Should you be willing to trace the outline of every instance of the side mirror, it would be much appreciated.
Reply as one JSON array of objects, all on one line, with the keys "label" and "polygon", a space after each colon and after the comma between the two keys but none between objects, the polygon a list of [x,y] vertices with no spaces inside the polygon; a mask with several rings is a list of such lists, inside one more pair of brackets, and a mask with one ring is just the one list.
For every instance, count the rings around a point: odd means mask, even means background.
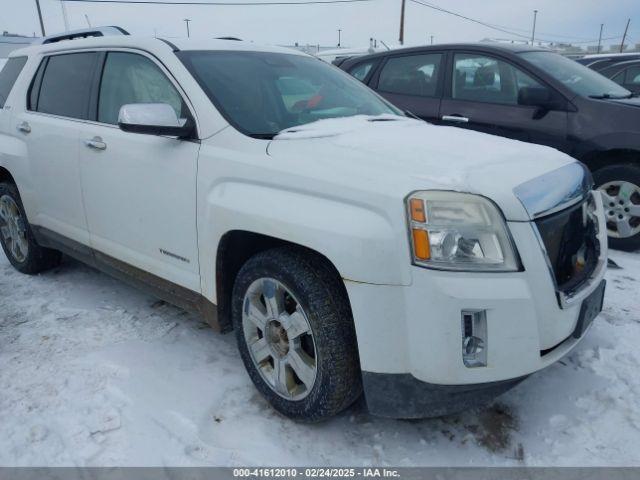
[{"label": "side mirror", "polygon": [[139,104],[127,104],[122,106],[119,112],[118,123],[119,128],[126,132],[155,135],[169,136],[173,136],[181,138],[188,138],[192,136],[194,132],[194,124],[188,119],[179,119],[176,114],[174,109],[170,105],[162,103],[141,103]]},{"label": "side mirror", "polygon": [[547,88],[537,87],[524,87],[519,89],[518,96],[518,105],[537,107],[547,110],[552,108],[552,102],[551,93]]}]

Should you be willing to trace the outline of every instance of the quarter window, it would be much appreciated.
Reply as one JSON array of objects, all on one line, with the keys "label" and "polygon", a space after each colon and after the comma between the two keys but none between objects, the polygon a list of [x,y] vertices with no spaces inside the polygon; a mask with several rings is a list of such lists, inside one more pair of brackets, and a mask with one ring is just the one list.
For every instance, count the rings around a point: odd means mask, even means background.
[{"label": "quarter window", "polygon": [[23,68],[27,61],[27,57],[15,57],[8,60],[4,67],[0,67],[0,108],[3,108],[11,90]]},{"label": "quarter window", "polygon": [[352,68],[349,72],[352,76],[361,81],[364,81],[367,76],[371,70],[375,62],[366,62],[358,65]]},{"label": "quarter window", "polygon": [[469,54],[455,54],[453,82],[453,98],[467,101],[513,105],[518,105],[518,94],[521,88],[546,88],[527,74],[508,63],[494,58]]},{"label": "quarter window", "polygon": [[99,94],[98,121],[102,123],[117,124],[120,109],[123,105],[141,103],[162,103],[169,104],[180,118],[185,116],[186,108],[180,94],[162,71],[148,58],[138,54],[119,52],[112,52],[107,55]]},{"label": "quarter window", "polygon": [[38,112],[53,114],[73,118],[88,119],[89,102],[93,77],[97,54],[92,52],[58,55],[49,57],[42,79],[39,96],[35,108]]},{"label": "quarter window", "polygon": [[426,54],[424,55],[413,55],[409,56],[393,57],[388,60],[381,71],[378,83],[378,90],[389,93],[432,97],[436,95],[438,83],[438,79],[442,56],[441,54]]}]

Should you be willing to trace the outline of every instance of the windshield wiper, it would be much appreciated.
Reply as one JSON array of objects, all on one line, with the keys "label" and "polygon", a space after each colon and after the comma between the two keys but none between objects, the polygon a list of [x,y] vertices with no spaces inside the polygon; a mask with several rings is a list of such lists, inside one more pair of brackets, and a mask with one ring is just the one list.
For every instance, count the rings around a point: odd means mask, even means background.
[{"label": "windshield wiper", "polygon": [[277,134],[278,133],[252,133],[248,135],[248,136],[252,138],[272,140]]},{"label": "windshield wiper", "polygon": [[613,95],[609,93],[604,93],[600,95],[589,95],[589,98],[596,99],[619,99],[632,98],[633,94],[629,96],[625,95],[623,96],[617,95]]}]

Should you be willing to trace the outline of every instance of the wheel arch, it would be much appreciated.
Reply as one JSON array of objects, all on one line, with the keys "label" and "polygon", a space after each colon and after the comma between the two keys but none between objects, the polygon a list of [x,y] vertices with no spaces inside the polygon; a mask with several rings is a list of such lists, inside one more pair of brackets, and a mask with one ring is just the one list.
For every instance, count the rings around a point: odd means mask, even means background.
[{"label": "wheel arch", "polygon": [[15,180],[9,171],[9,170],[1,166],[0,167],[0,182],[8,182],[17,185]]},{"label": "wheel arch", "polygon": [[631,148],[618,148],[614,149],[595,151],[590,152],[582,156],[581,161],[586,164],[589,169],[593,172],[605,167],[620,164],[631,164],[636,166],[640,166],[640,150],[636,150]]},{"label": "wheel arch", "polygon": [[315,256],[323,261],[329,270],[340,280],[345,297],[349,303],[349,298],[340,273],[332,261],[324,255],[317,251],[299,244],[286,240],[259,233],[243,230],[231,230],[223,234],[218,244],[215,264],[217,311],[221,331],[227,332],[232,330],[231,311],[231,302],[233,287],[238,274],[243,265],[252,257],[261,252],[275,248],[287,247],[301,251],[309,255]]}]

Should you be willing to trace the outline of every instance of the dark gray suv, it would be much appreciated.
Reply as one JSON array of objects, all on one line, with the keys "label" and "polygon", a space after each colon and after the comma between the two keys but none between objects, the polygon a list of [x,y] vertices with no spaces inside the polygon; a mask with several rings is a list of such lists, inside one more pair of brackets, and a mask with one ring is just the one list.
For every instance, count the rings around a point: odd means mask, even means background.
[{"label": "dark gray suv", "polygon": [[432,123],[466,128],[556,148],[584,162],[593,172],[595,183],[604,194],[609,238],[612,247],[628,250],[640,248],[640,100],[631,92],[592,70],[553,52],[520,45],[502,44],[453,44],[395,50],[346,60],[338,65],[378,92],[400,108]]}]

